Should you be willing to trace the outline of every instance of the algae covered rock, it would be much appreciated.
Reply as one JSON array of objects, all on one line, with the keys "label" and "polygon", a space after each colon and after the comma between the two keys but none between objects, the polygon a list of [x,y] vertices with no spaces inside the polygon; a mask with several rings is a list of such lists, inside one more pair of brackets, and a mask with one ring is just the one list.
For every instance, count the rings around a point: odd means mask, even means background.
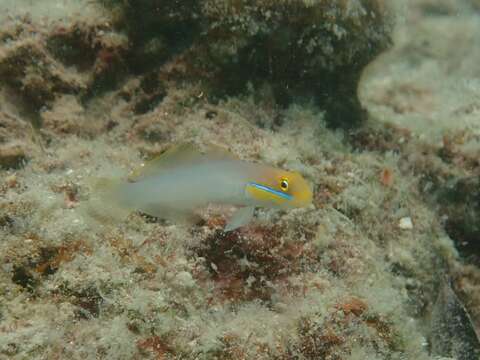
[{"label": "algae covered rock", "polygon": [[67,22],[58,20],[42,25],[28,18],[5,21],[0,33],[0,78],[24,104],[25,109],[33,115],[45,106],[49,108],[60,95],[77,95],[83,104],[98,95],[119,87],[130,74],[145,75],[151,79],[157,76],[161,81],[158,89],[139,106],[137,112],[150,111],[162,96],[165,81],[177,83],[184,81],[200,83],[206,96],[215,101],[234,94],[257,93],[259,97],[270,97],[279,105],[286,106],[299,98],[316,101],[327,113],[327,122],[333,126],[351,126],[365,117],[357,98],[356,90],[362,69],[389,44],[393,16],[383,0],[324,0],[310,1],[192,0],[179,2],[162,0],[134,1],[99,0],[96,5],[88,4],[89,8],[98,7],[97,16],[77,17]]},{"label": "algae covered rock", "polygon": [[11,101],[19,108],[19,112],[27,116],[35,123],[41,122],[39,112],[50,108],[57,99],[67,95],[76,97],[82,102],[112,86],[123,73],[120,58],[127,48],[126,39],[121,35],[111,31],[107,15],[102,17],[80,18],[69,21],[54,21],[40,23],[27,17],[16,17],[4,21],[0,29],[0,89],[8,94]]},{"label": "algae covered rock", "polygon": [[[21,34],[16,34],[15,40],[11,39],[3,42],[0,46],[0,78],[2,81],[2,85],[8,85],[13,92],[17,93],[24,103],[26,108],[33,112],[39,110],[40,108],[54,99],[56,93],[72,93],[79,92],[83,86],[82,82],[74,75],[66,71],[61,64],[56,63],[38,40],[28,34],[23,27]],[[7,36],[8,30],[1,35]]]},{"label": "algae covered rock", "polygon": [[[390,15],[386,1],[376,0],[250,0],[160,1],[102,0],[84,2],[86,12],[61,21],[15,18],[0,24],[0,155],[12,145],[20,145],[11,165],[0,168],[0,358],[190,359],[333,359],[337,360],[392,359],[435,360],[450,353],[437,346],[445,338],[433,336],[426,317],[435,309],[439,333],[456,325],[456,312],[444,313],[451,302],[436,302],[439,280],[449,264],[457,264],[456,252],[439,214],[423,196],[433,178],[437,191],[460,163],[454,138],[450,150],[441,154],[401,127],[363,126],[356,132],[330,129],[334,126],[352,126],[364,116],[356,97],[357,81],[364,66],[390,42]],[[92,183],[99,178],[125,178],[146,160],[181,142],[222,145],[240,158],[300,172],[314,187],[314,202],[309,208],[286,211],[257,210],[252,225],[229,233],[222,232],[233,208],[201,208],[202,221],[188,226],[133,212],[122,222],[91,222],[82,210],[94,195]],[[463,191],[459,181],[452,191],[459,201],[443,204],[450,214],[461,217],[471,201],[459,196]],[[480,283],[477,271],[470,276],[472,288]],[[29,123],[32,116],[39,119],[34,133]],[[465,190],[479,187],[476,179]]]},{"label": "algae covered rock", "polygon": [[133,44],[130,64],[136,72],[155,68],[167,61],[171,64],[162,70],[168,72],[180,72],[185,77],[203,82],[209,89],[208,93],[215,98],[267,87],[278,105],[288,105],[296,98],[305,96],[314,99],[327,111],[327,120],[333,127],[355,123],[364,118],[355,92],[362,68],[389,44],[392,18],[383,0],[348,1],[312,0],[277,1],[221,0],[188,1],[179,6],[176,1],[154,0],[142,2],[141,7],[134,1],[119,2],[111,0],[101,2],[116,11],[116,27],[126,30]]},{"label": "algae covered rock", "polygon": [[6,145],[0,147],[0,167],[5,169],[14,168],[19,168],[23,165],[26,160],[26,155],[24,151],[21,146],[17,145]]}]

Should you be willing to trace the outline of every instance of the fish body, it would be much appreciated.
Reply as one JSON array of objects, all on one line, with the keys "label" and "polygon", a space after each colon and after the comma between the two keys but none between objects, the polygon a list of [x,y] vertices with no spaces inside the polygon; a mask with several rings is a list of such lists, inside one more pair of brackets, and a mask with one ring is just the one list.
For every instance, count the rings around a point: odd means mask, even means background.
[{"label": "fish body", "polygon": [[159,208],[166,207],[185,208],[185,209],[205,206],[210,203],[241,205],[246,205],[246,199],[242,192],[243,185],[248,181],[248,168],[242,164],[223,161],[211,161],[213,162],[194,165],[182,166],[168,173],[150,176],[139,181],[130,183],[125,183],[120,190],[122,201],[131,206],[143,204],[156,204]]},{"label": "fish body", "polygon": [[253,209],[257,206],[269,208],[291,208],[307,206],[311,203],[312,193],[308,184],[300,174],[256,163],[242,161],[223,151],[212,147],[202,153],[189,143],[176,147],[147,164],[128,181],[104,187],[101,192],[102,203],[115,204],[126,210],[139,210],[153,216],[164,218],[186,218],[196,209],[211,204],[224,204],[242,207],[227,226],[226,230],[232,230],[249,222],[253,214]]}]

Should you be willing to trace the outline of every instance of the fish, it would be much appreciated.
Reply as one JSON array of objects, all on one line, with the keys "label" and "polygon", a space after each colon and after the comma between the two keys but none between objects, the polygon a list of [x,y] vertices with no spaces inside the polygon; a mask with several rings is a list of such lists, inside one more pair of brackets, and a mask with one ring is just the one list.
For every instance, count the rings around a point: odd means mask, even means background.
[{"label": "fish", "polygon": [[226,225],[223,231],[232,231],[249,223],[254,216],[255,207],[283,209],[306,207],[312,203],[313,192],[310,185],[300,173],[286,170],[258,163],[241,160],[229,152],[213,145],[207,146],[202,151],[190,142],[174,146],[132,173],[127,180],[118,180],[100,179],[92,195],[96,200],[93,205],[97,212],[117,218],[121,218],[131,212],[138,211],[152,216],[169,220],[191,220],[195,218],[195,210],[212,204],[219,205],[232,205],[239,208]]}]

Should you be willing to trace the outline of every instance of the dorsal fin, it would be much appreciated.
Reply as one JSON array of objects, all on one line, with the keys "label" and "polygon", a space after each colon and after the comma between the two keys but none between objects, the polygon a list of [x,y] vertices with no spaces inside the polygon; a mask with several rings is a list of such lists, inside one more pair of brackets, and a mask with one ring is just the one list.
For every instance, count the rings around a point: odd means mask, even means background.
[{"label": "dorsal fin", "polygon": [[130,174],[128,178],[129,182],[136,182],[145,177],[159,174],[164,171],[170,170],[181,167],[198,164],[204,162],[214,160],[219,160],[236,159],[233,155],[226,150],[214,145],[205,146],[205,150],[201,150],[191,143],[182,143],[171,147],[161,154],[141,166]]},{"label": "dorsal fin", "polygon": [[214,160],[219,161],[224,160],[222,161],[229,160],[238,160],[240,159],[225,148],[212,144],[203,145],[203,147],[201,150],[198,150],[201,158],[196,160],[203,161],[209,161]]}]

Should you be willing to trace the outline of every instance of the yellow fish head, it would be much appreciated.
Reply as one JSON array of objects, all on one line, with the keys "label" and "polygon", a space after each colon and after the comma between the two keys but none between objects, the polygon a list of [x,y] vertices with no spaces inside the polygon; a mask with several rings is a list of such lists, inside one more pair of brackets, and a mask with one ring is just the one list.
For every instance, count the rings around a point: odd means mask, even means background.
[{"label": "yellow fish head", "polygon": [[263,206],[269,206],[287,208],[305,207],[311,204],[313,195],[310,184],[297,172],[292,172],[271,168],[264,171],[259,177],[258,181],[252,181],[247,184],[246,189],[247,194],[252,198],[257,201]]}]

